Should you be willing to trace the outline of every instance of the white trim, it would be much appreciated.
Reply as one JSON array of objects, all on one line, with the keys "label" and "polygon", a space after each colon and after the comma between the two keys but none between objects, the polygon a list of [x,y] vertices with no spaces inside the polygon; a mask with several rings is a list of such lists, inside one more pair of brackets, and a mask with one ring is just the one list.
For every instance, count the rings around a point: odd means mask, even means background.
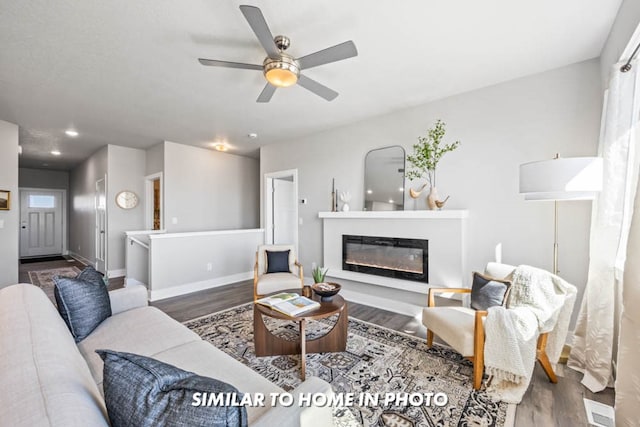
[{"label": "white trim", "polygon": [[122,277],[126,276],[126,269],[116,269],[112,270],[108,270],[107,274],[108,278],[112,279],[110,278]]},{"label": "white trim", "polygon": [[213,231],[193,232],[171,233],[166,233],[150,234],[149,238],[153,240],[158,239],[172,238],[195,237],[199,237],[217,235],[239,234],[252,233],[264,233],[264,229],[241,229],[237,230],[217,230]]},{"label": "white trim", "polygon": [[95,267],[95,262],[93,262],[86,258],[74,252],[70,251],[68,253],[69,256],[79,262],[88,266],[92,266]]},{"label": "white trim", "polygon": [[[289,169],[280,171],[265,173],[264,176],[263,194],[262,196],[265,207],[271,206],[267,201],[269,198],[268,194],[271,191],[273,179],[292,177],[293,179],[294,203],[294,216],[295,220],[294,233],[294,245],[297,258],[300,258],[299,251],[299,232],[298,228],[299,220],[299,192],[298,169]],[[264,238],[265,245],[272,241],[267,235],[267,231],[270,228],[268,219],[271,218],[271,209],[264,208],[263,226],[265,235]]]},{"label": "white trim", "polygon": [[376,296],[369,294],[343,288],[339,294],[342,295],[345,300],[401,314],[416,317],[422,312],[423,305],[416,305],[381,297]]},{"label": "white trim", "polygon": [[160,229],[164,229],[164,186],[163,171],[145,176],[145,188],[144,213],[145,217],[144,221],[146,230],[156,231],[153,228],[153,181],[159,178],[160,184],[160,188],[159,192],[160,198]]},{"label": "white trim", "polygon": [[197,282],[194,282],[168,288],[156,290],[150,290],[149,295],[151,301],[155,301],[168,298],[217,287],[251,279],[253,278],[253,271],[246,271],[248,272],[239,273]]},{"label": "white trim", "polygon": [[125,234],[127,236],[145,235],[156,234],[161,234],[166,233],[166,229],[163,229],[159,230],[146,230],[126,231]]},{"label": "white trim", "polygon": [[418,283],[418,282],[366,274],[349,271],[331,269],[326,277],[333,277],[363,283],[374,285],[383,286],[426,295],[431,286],[426,283]]},{"label": "white trim", "polygon": [[109,234],[108,227],[108,213],[109,199],[108,184],[107,173],[101,178],[96,180],[94,190],[94,254],[96,258],[93,265],[99,272],[98,265],[98,260],[97,258],[99,241],[98,220],[98,206],[97,202],[98,190],[98,184],[100,181],[104,181],[105,204],[104,215],[105,215],[104,222],[104,259],[102,260],[104,263],[104,272],[109,278],[108,269],[108,238]]},{"label": "white trim", "polygon": [[[33,191],[56,192],[62,192],[62,199],[61,203],[62,211],[61,213],[62,217],[62,255],[65,255],[69,253],[68,246],[68,239],[69,235],[68,228],[68,204],[67,191],[66,189],[50,188],[20,187],[19,188],[18,195],[18,199],[19,211],[22,208],[21,203],[21,191]],[[19,212],[20,222],[22,221],[21,216],[22,212]],[[19,243],[19,249],[21,249],[20,242]],[[20,232],[19,236],[22,234]]]},{"label": "white trim", "polygon": [[337,212],[319,212],[317,217],[328,219],[415,219],[467,219],[469,215],[469,210],[417,210],[415,211],[359,211]]}]

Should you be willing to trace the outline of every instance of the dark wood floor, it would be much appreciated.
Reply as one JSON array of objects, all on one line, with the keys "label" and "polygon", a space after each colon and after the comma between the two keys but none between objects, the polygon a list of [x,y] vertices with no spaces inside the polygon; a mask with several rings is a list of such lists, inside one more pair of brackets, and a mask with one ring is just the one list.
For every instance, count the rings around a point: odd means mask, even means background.
[{"label": "dark wood floor", "polygon": [[[531,384],[522,402],[517,406],[515,422],[516,427],[543,426],[580,427],[588,425],[583,402],[584,397],[610,405],[614,404],[614,393],[611,388],[597,394],[593,394],[579,383],[580,374],[560,364],[557,371],[559,377],[557,385],[551,384],[540,367],[536,366]],[[252,281],[246,281],[151,303],[173,318],[181,322],[249,302],[253,299]],[[388,328],[425,338],[426,332],[419,319],[355,303],[349,301],[349,312],[350,316]],[[27,271],[73,265],[84,267],[78,262],[54,261],[36,264],[25,264],[20,266],[20,282],[30,283]],[[122,278],[110,280],[109,286],[111,289],[123,286]]]}]

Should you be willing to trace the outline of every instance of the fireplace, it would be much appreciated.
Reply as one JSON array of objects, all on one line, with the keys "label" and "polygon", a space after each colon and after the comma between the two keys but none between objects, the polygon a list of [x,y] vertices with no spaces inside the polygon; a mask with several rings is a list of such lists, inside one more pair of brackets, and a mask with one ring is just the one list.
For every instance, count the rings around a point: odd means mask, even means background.
[{"label": "fireplace", "polygon": [[428,283],[428,240],[350,235],[342,235],[342,266],[343,270]]}]

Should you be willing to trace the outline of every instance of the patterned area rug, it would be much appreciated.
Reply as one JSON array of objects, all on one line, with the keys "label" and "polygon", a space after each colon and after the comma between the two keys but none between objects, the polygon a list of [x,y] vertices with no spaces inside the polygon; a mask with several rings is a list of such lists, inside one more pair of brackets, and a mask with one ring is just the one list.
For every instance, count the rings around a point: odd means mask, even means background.
[{"label": "patterned area rug", "polygon": [[50,269],[35,271],[30,271],[28,272],[31,283],[43,289],[52,302],[56,305],[54,294],[54,286],[53,277],[58,276],[75,277],[79,274],[81,270],[74,266]]},{"label": "patterned area rug", "polygon": [[[336,393],[421,393],[446,393],[449,402],[443,406],[418,406],[383,404],[364,406],[349,406],[348,410],[362,426],[466,426],[501,427],[507,424],[507,403],[493,403],[484,392],[472,390],[472,364],[450,349],[436,345],[428,349],[424,340],[349,317],[349,328],[347,351],[339,353],[307,354],[307,375],[319,377],[331,383]],[[186,326],[196,332],[203,338],[287,391],[300,384],[300,359],[298,355],[288,356],[256,357],[253,348],[253,315],[252,302],[228,310],[185,322]],[[269,330],[279,335],[294,339],[298,333],[298,324],[265,317]],[[333,326],[335,317],[308,323],[309,338],[322,334]],[[349,425],[346,420],[343,424],[338,420],[337,425]]]}]

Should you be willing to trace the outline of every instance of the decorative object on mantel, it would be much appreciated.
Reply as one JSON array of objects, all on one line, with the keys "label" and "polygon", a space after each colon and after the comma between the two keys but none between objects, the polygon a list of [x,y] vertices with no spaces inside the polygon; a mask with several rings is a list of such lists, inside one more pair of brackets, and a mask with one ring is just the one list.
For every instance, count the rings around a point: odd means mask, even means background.
[{"label": "decorative object on mantel", "polygon": [[335,185],[335,178],[333,178],[332,181],[331,203],[331,212],[336,212],[337,210],[337,195]]},{"label": "decorative object on mantel", "polygon": [[329,282],[321,282],[319,283],[315,283],[312,287],[314,293],[321,297],[321,301],[326,302],[331,301],[336,294],[340,291],[341,285],[337,283]]},{"label": "decorative object on mantel", "polygon": [[427,187],[428,183],[426,183],[422,186],[421,186],[419,190],[416,190],[412,188],[409,189],[409,194],[411,198],[416,199],[420,196],[423,190]]},{"label": "decorative object on mantel", "polygon": [[328,268],[324,268],[317,266],[315,266],[312,270],[312,276],[314,280],[314,283],[319,283],[324,282],[327,271],[328,273]]},{"label": "decorative object on mantel", "polygon": [[350,210],[349,201],[350,203],[351,197],[352,197],[350,192],[348,191],[342,191],[344,192],[340,192],[340,199],[343,203],[342,207],[342,211],[347,212]]},{"label": "decorative object on mantel", "polygon": [[[460,141],[456,141],[450,144],[445,144],[441,146],[442,140],[445,134],[445,123],[440,120],[437,120],[434,127],[427,130],[427,136],[423,137],[418,137],[419,143],[413,145],[414,153],[406,157],[412,168],[405,175],[411,180],[423,178],[427,180],[427,184],[430,190],[427,200],[428,208],[432,210],[441,208],[449,197],[443,201],[439,200],[436,184],[436,168],[443,155],[458,148]],[[424,187],[417,191],[410,192],[411,197],[417,198]]]}]

